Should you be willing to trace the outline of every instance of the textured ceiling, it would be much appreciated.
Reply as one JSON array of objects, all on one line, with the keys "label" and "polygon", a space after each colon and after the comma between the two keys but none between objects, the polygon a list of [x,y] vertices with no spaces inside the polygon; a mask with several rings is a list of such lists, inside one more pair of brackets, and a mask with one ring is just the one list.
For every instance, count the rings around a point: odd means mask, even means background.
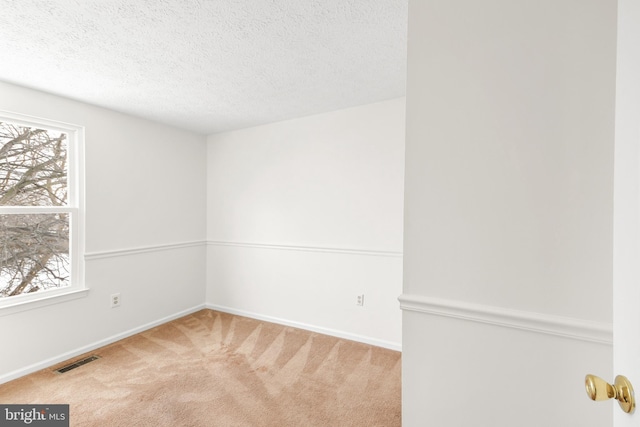
[{"label": "textured ceiling", "polygon": [[0,80],[38,89],[206,134],[241,128],[398,97],[405,94],[407,0],[0,0]]}]

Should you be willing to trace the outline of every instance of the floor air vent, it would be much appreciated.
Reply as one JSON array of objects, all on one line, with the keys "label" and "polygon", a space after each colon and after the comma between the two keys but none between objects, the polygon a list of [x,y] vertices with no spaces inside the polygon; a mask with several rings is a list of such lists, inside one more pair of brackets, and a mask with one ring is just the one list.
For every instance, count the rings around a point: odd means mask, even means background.
[{"label": "floor air vent", "polygon": [[99,359],[101,357],[94,355],[91,356],[83,359],[55,370],[54,372],[62,374],[76,368],[86,364],[95,360]]}]

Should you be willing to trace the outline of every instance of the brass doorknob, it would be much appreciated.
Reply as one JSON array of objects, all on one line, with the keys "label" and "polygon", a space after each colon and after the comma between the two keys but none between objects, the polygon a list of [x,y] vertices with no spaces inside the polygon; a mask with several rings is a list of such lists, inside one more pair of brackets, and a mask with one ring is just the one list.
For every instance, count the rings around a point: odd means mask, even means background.
[{"label": "brass doorknob", "polygon": [[597,401],[607,400],[613,398],[617,399],[622,410],[627,413],[633,413],[635,409],[635,400],[633,388],[631,384],[627,378],[623,376],[617,376],[613,385],[598,377],[593,375],[587,375],[585,378],[585,386],[587,394],[592,400]]}]

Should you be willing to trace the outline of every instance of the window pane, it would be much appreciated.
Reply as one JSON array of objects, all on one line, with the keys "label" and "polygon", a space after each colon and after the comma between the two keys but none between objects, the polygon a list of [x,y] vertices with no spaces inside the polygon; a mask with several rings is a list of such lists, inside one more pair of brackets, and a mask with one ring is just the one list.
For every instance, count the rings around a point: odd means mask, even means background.
[{"label": "window pane", "polygon": [[31,128],[0,121],[0,206],[63,206],[67,204],[67,135],[63,132]]},{"label": "window pane", "polygon": [[48,289],[64,287],[70,285],[69,238],[69,214],[8,214],[0,216],[0,298],[35,292]]}]

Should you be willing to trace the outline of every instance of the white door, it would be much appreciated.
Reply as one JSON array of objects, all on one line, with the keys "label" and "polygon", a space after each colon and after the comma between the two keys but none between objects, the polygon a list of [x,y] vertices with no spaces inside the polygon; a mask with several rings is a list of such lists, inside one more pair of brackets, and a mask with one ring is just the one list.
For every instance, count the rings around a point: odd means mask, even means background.
[{"label": "white door", "polygon": [[[640,0],[618,0],[618,27],[616,101],[616,122],[614,187],[614,374],[626,376],[635,388],[637,397],[640,397]],[[632,415],[624,414],[615,403],[614,414],[614,427],[640,426],[640,407]]]}]

